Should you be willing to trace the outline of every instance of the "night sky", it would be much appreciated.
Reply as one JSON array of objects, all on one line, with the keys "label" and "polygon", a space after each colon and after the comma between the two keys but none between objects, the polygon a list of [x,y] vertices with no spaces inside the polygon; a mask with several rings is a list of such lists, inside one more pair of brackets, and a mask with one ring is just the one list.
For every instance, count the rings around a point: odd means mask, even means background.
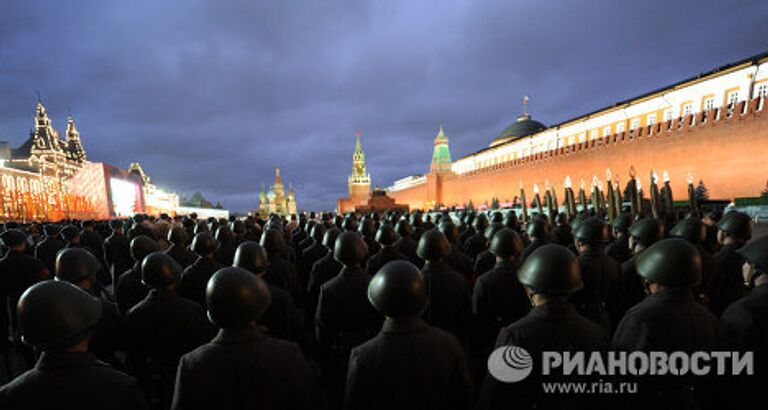
[{"label": "night sky", "polygon": [[768,50],[768,1],[604,1],[548,0],[332,1],[326,0],[158,1],[25,1],[4,1],[0,9],[0,138],[18,146],[26,139],[32,124],[38,89],[57,129],[64,132],[68,110],[76,119],[89,159],[124,167],[138,160],[158,185],[188,196],[195,190],[237,212],[256,208],[258,188],[274,179],[274,166],[280,165],[285,183],[292,182],[300,209],[333,209],[336,198],[345,195],[356,131],[360,130],[373,185],[389,186],[395,179],[428,171],[433,139],[441,124],[445,127],[454,159],[483,148],[521,112],[523,95],[530,96],[529,110],[537,121],[553,124],[749,56]]}]

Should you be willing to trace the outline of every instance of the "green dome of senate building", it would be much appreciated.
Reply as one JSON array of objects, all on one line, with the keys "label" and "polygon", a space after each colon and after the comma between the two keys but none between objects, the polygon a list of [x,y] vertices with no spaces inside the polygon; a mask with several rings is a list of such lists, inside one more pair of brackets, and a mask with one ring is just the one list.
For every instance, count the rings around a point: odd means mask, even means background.
[{"label": "green dome of senate building", "polygon": [[528,136],[544,130],[548,127],[537,121],[531,119],[530,114],[524,114],[517,118],[517,121],[508,126],[501,132],[497,138],[491,142],[490,147],[496,146]]}]

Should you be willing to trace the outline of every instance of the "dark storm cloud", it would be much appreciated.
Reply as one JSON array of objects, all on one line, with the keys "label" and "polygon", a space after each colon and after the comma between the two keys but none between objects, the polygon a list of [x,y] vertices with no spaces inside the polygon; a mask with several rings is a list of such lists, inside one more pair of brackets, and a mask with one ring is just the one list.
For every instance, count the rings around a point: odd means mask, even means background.
[{"label": "dark storm cloud", "polygon": [[331,209],[336,198],[345,195],[355,131],[360,129],[374,183],[386,187],[397,178],[427,171],[433,138],[442,123],[449,137],[454,159],[480,149],[520,113],[523,94],[531,97],[530,110],[538,120],[552,124],[768,49],[768,3],[761,1],[634,2],[565,0],[559,1],[192,1],[58,1],[3,4],[0,23],[0,138],[20,145],[31,126],[35,90],[40,90],[58,129],[63,130],[68,108],[77,119],[90,159],[125,166],[139,160],[157,183],[186,194],[197,190],[235,210],[253,209],[260,184],[272,182],[274,166],[280,165],[285,181],[293,183],[301,208]]}]

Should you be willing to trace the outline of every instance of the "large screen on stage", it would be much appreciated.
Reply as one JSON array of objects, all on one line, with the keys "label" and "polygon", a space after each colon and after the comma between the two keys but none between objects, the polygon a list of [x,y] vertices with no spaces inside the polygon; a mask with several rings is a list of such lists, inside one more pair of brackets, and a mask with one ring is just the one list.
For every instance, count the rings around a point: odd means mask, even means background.
[{"label": "large screen on stage", "polygon": [[130,216],[137,212],[141,212],[141,189],[139,185],[133,182],[127,180],[111,177],[110,183],[111,200],[114,214],[119,217]]}]

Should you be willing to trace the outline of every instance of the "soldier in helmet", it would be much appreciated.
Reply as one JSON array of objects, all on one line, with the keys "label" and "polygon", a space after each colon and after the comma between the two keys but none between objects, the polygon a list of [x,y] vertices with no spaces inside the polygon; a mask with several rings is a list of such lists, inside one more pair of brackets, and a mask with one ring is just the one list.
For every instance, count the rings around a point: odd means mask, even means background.
[{"label": "soldier in helmet", "polygon": [[631,214],[623,213],[619,215],[611,222],[613,241],[608,244],[605,249],[605,253],[621,264],[622,264],[631,258],[633,254],[629,246],[629,229],[633,222]]},{"label": "soldier in helmet", "polygon": [[353,232],[357,232],[358,228],[358,222],[354,214],[351,213],[345,217],[342,224],[342,230],[345,231]]},{"label": "soldier in helmet", "polygon": [[372,256],[368,258],[365,271],[368,275],[372,276],[376,274],[381,267],[394,260],[407,260],[407,257],[398,251],[396,247],[398,236],[391,224],[385,223],[378,230],[375,237],[376,241],[380,246],[380,250]]},{"label": "soldier in helmet", "polygon": [[608,242],[609,236],[608,227],[603,220],[596,217],[591,217],[581,222],[574,232],[574,243],[577,250],[583,287],[572,295],[570,300],[576,307],[579,313],[610,330],[611,326],[609,311],[606,304],[616,291],[620,275],[620,265],[613,259],[604,253],[602,247]]},{"label": "soldier in helmet", "polygon": [[752,221],[748,214],[735,211],[729,213],[716,225],[718,229],[718,240],[722,247],[720,251],[714,255],[717,268],[707,287],[707,292],[711,309],[715,315],[720,316],[727,306],[739,299],[747,292],[747,288],[743,285],[742,272],[742,267],[745,261],[743,256],[737,252],[752,236]]},{"label": "soldier in helmet", "polygon": [[[486,249],[488,245],[488,241],[484,234],[489,225],[487,217],[483,214],[480,214],[474,219],[473,226],[475,234],[466,239],[463,245],[464,253],[474,262],[477,256]],[[481,272],[477,273],[481,275]]]},{"label": "soldier in helmet", "polygon": [[386,317],[383,327],[377,336],[357,347],[351,353],[346,392],[345,407],[351,409],[470,408],[472,403],[472,387],[467,368],[467,363],[461,345],[452,335],[434,327],[429,326],[419,317],[427,301],[426,285],[417,267],[403,259],[385,264],[373,278],[368,287],[368,299],[380,314]]},{"label": "soldier in helmet", "polygon": [[81,235],[80,231],[76,226],[72,225],[68,225],[61,228],[60,235],[65,244],[65,247],[69,248],[74,247],[81,247]]},{"label": "soldier in helmet", "polygon": [[213,329],[206,319],[204,309],[198,304],[177,295],[175,289],[181,275],[181,268],[171,257],[159,251],[146,256],[141,264],[142,283],[151,289],[145,299],[132,308],[125,317],[127,364],[130,371],[137,376],[152,409],[166,409],[171,405],[176,369],[181,356],[208,341],[213,334]]},{"label": "soldier in helmet", "polygon": [[321,286],[315,318],[318,355],[327,375],[329,382],[328,390],[331,407],[336,409],[343,399],[343,388],[350,350],[374,335],[381,325],[382,318],[367,301],[366,294],[371,277],[364,272],[363,265],[368,249],[358,232],[348,231],[338,235],[334,249],[334,257],[345,266],[338,275]]},{"label": "soldier in helmet", "polygon": [[308,237],[312,241],[311,245],[304,249],[299,259],[299,267],[298,265],[300,283],[303,289],[308,285],[310,273],[313,265],[324,256],[328,253],[328,249],[321,243],[326,231],[325,227],[321,224],[314,224]]},{"label": "soldier in helmet", "polygon": [[686,240],[696,247],[701,255],[702,263],[702,280],[700,284],[694,291],[695,296],[697,300],[703,303],[709,303],[706,299],[706,284],[710,282],[711,278],[715,275],[715,271],[717,267],[715,259],[704,247],[704,243],[706,239],[706,226],[701,219],[692,216],[682,220],[670,230],[670,236]]},{"label": "soldier in helmet", "polygon": [[413,241],[418,242],[421,236],[426,230],[423,222],[422,215],[420,211],[416,211],[411,215],[410,222],[413,229],[411,233],[411,238]]},{"label": "soldier in helmet", "polygon": [[723,345],[731,349],[744,352],[754,352],[755,362],[755,376],[742,378],[729,387],[740,397],[744,398],[745,403],[758,403],[762,398],[762,391],[768,379],[768,317],[768,236],[764,236],[740,248],[738,252],[744,257],[746,262],[743,266],[743,280],[750,290],[747,295],[730,305],[724,312],[721,318],[721,325]]},{"label": "soldier in helmet", "polygon": [[472,295],[472,309],[474,316],[473,324],[474,328],[472,350],[484,365],[494,345],[494,342],[499,330],[526,315],[530,309],[530,303],[524,289],[517,279],[518,261],[523,248],[522,241],[516,232],[508,228],[503,228],[496,233],[491,240],[489,250],[495,257],[496,263],[493,268],[483,275],[478,277]]},{"label": "soldier in helmet", "polygon": [[19,301],[19,323],[24,341],[42,351],[36,366],[0,389],[0,409],[86,408],[123,409],[147,409],[147,404],[135,379],[110,367],[88,352],[93,329],[99,324],[103,311],[102,306],[97,299],[72,284],[60,281],[46,281],[37,284],[26,290]]},{"label": "soldier in helmet", "polygon": [[[266,327],[266,333],[273,337],[294,342],[304,347],[304,329],[298,312],[288,293],[284,290],[265,281],[271,295],[271,302],[261,318],[260,324]],[[246,241],[239,246],[235,254],[233,266],[244,269],[261,278],[266,271],[268,264],[268,258],[266,250],[256,242]]]},{"label": "soldier in helmet", "polygon": [[629,235],[628,244],[634,256],[621,265],[621,272],[618,285],[618,291],[609,303],[612,327],[619,323],[625,312],[645,298],[645,293],[641,277],[638,275],[636,267],[636,257],[663,237],[663,226],[657,219],[646,217],[638,221],[631,225],[628,231]]},{"label": "soldier in helmet", "polygon": [[34,256],[41,261],[49,272],[55,272],[55,261],[57,253],[66,246],[59,236],[59,226],[54,224],[48,224],[43,226],[43,232],[45,237],[41,242],[36,245],[34,252]]},{"label": "soldier in helmet", "polygon": [[486,245],[484,250],[477,255],[473,270],[480,276],[494,268],[496,261],[496,257],[487,249],[490,244],[493,237],[500,229],[504,228],[504,225],[500,222],[494,222],[484,230],[484,234]]},{"label": "soldier in helmet", "polygon": [[[300,257],[306,249],[314,244],[314,240],[311,235],[313,229],[317,222],[313,220],[307,222],[304,226],[302,231],[301,240],[293,246],[296,248],[298,256]],[[296,235],[292,235],[292,243],[296,239]]]},{"label": "soldier in helmet", "polygon": [[205,289],[209,279],[213,276],[214,273],[223,267],[215,258],[215,252],[218,247],[218,241],[208,232],[196,234],[192,242],[192,251],[198,255],[197,260],[191,265],[184,270],[178,285],[178,294],[205,307]]},{"label": "soldier in helmet", "polygon": [[[536,364],[543,351],[570,351],[591,352],[607,350],[610,343],[607,331],[601,326],[578,314],[574,306],[568,302],[569,297],[583,286],[577,258],[566,247],[555,244],[546,244],[533,251],[518,272],[518,280],[522,284],[533,307],[527,315],[506,327],[502,328],[496,340],[496,348],[515,346],[525,349]],[[505,383],[488,374],[481,390],[478,409],[534,408],[590,408],[596,404],[597,396],[571,396],[559,394],[547,394],[542,389],[542,376],[537,364],[526,379],[515,383]],[[552,373],[546,380],[558,380],[557,375]]]},{"label": "soldier in helmet", "polygon": [[[259,327],[262,315],[270,304],[270,292],[265,282],[244,269],[233,267],[220,269],[211,279],[206,292],[209,319],[221,329],[213,340],[182,357],[179,363],[171,409],[201,409],[260,408],[313,409],[321,407],[316,386],[309,367],[300,349],[293,343],[275,339],[262,332]],[[235,380],[228,378],[223,375],[233,375]]]},{"label": "soldier in helmet", "polygon": [[344,266],[334,258],[334,249],[336,240],[341,231],[334,226],[325,231],[323,238],[322,245],[327,251],[323,257],[313,264],[308,281],[306,300],[306,321],[310,328],[314,327],[314,313],[316,310],[321,286],[326,282],[336,276],[337,276]]},{"label": "soldier in helmet", "polygon": [[476,232],[473,227],[474,218],[474,214],[471,212],[466,212],[461,219],[461,224],[459,227],[461,233],[459,238],[459,242],[463,245],[469,237],[473,236]]},{"label": "soldier in helmet", "polygon": [[[697,249],[685,240],[673,238],[657,242],[637,256],[637,271],[649,296],[628,311],[619,324],[614,337],[614,346],[618,349],[628,351],[649,351],[681,352],[712,351],[718,346],[719,328],[717,320],[709,311],[694,300],[692,289],[701,282],[701,257]],[[695,393],[696,382],[693,376],[668,376],[649,380],[641,380],[637,395],[633,395],[631,403],[641,409],[651,408],[661,402],[669,408],[697,408]]]},{"label": "soldier in helmet", "polygon": [[290,293],[295,303],[300,307],[303,303],[303,292],[301,288],[296,267],[291,263],[287,257],[287,248],[282,231],[275,228],[265,229],[260,242],[261,246],[265,248],[269,256],[269,264],[264,279],[270,283],[284,289]]},{"label": "soldier in helmet", "polygon": [[90,251],[97,259],[101,259],[103,256],[103,244],[104,240],[100,233],[95,230],[95,223],[91,220],[82,221],[81,241],[82,245]]},{"label": "soldier in helmet", "polygon": [[464,276],[468,283],[474,283],[475,279],[475,271],[473,267],[472,262],[461,250],[461,246],[459,242],[460,234],[459,228],[452,222],[449,220],[440,224],[439,229],[447,238],[451,246],[451,251],[445,259],[446,262],[450,267]]},{"label": "soldier in helmet", "polygon": [[135,214],[133,217],[133,224],[131,228],[128,232],[128,239],[131,241],[139,236],[146,236],[154,240],[154,232],[148,225],[146,216],[142,214]]},{"label": "soldier in helmet", "polygon": [[529,245],[525,247],[520,257],[520,264],[524,263],[528,255],[529,255],[539,247],[540,247],[551,242],[549,225],[546,219],[538,217],[534,217],[527,225],[526,231],[529,241]]},{"label": "soldier in helmet", "polygon": [[158,243],[146,236],[141,235],[134,238],[130,244],[130,254],[134,262],[133,267],[119,277],[115,291],[115,298],[119,309],[122,314],[126,313],[135,305],[145,298],[149,290],[142,284],[141,277],[141,263],[146,256],[161,249]]},{"label": "soldier in helmet", "polygon": [[[0,349],[4,348],[4,344],[8,341],[9,320],[12,339],[19,346],[19,328],[17,322],[17,303],[22,294],[29,286],[49,278],[50,274],[42,262],[26,253],[27,243],[27,235],[19,229],[8,229],[0,235],[0,241],[4,247],[8,249],[7,253],[0,259],[0,315],[0,338]],[[31,354],[27,359],[32,359]]]},{"label": "soldier in helmet", "polygon": [[412,226],[408,220],[404,218],[398,221],[395,226],[395,230],[399,237],[396,247],[398,251],[406,256],[413,263],[417,266],[420,266],[424,263],[418,258],[416,250],[417,248],[417,243],[413,240],[411,236],[413,232]]},{"label": "soldier in helmet", "polygon": [[186,229],[181,226],[174,226],[168,233],[167,240],[171,245],[165,252],[170,256],[184,269],[192,265],[197,260],[197,256],[193,251],[189,249],[189,236]]},{"label": "soldier in helmet", "polygon": [[380,248],[379,244],[375,238],[377,234],[377,229],[375,220],[369,217],[367,217],[362,220],[358,230],[360,234],[363,238],[369,250],[369,257],[379,252]]},{"label": "soldier in helmet", "polygon": [[122,336],[121,317],[116,304],[97,294],[96,276],[100,269],[100,264],[94,256],[84,249],[78,248],[64,249],[58,254],[56,262],[56,272],[55,276],[57,280],[69,282],[98,298],[102,309],[101,318],[96,326],[94,327],[89,349],[97,358],[117,368],[123,368],[115,353],[121,346]]},{"label": "soldier in helmet", "polygon": [[417,252],[420,258],[426,261],[422,271],[427,284],[428,304],[423,316],[427,323],[442,329],[456,336],[460,341],[465,342],[468,329],[470,312],[469,285],[464,276],[454,270],[445,262],[445,258],[450,252],[450,244],[445,236],[439,231],[434,229],[424,233],[419,241]]},{"label": "soldier in helmet", "polygon": [[227,225],[220,225],[215,232],[215,238],[218,243],[218,246],[214,253],[214,257],[219,264],[223,266],[231,266],[236,248],[234,235]]},{"label": "soldier in helmet", "polygon": [[112,280],[113,288],[116,288],[120,275],[130,269],[133,264],[130,254],[130,242],[123,232],[123,222],[120,220],[113,220],[109,222],[112,232],[104,241],[103,248],[104,259],[112,276]]},{"label": "soldier in helmet", "polygon": [[563,213],[559,213],[553,222],[554,225],[553,234],[556,243],[565,246],[570,246],[573,242],[574,238],[572,228],[569,222],[567,214]]}]

